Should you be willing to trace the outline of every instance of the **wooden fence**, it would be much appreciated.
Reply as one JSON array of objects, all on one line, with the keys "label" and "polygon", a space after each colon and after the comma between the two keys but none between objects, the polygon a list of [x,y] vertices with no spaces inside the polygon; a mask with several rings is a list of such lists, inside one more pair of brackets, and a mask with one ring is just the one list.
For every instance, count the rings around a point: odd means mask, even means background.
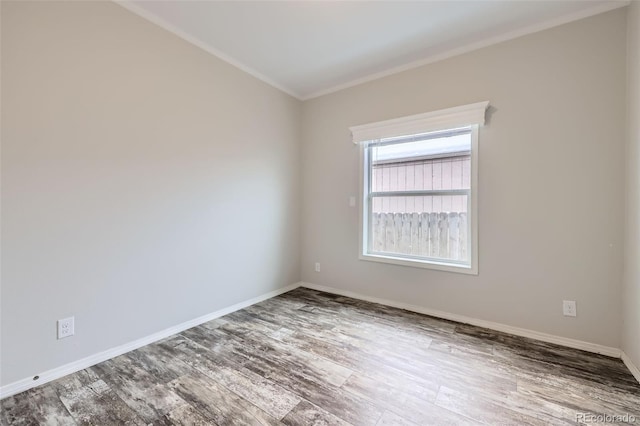
[{"label": "wooden fence", "polygon": [[373,252],[397,253],[455,260],[466,261],[468,254],[468,233],[467,214],[456,212],[441,212],[439,213],[373,213],[371,226],[373,237],[372,246]]}]

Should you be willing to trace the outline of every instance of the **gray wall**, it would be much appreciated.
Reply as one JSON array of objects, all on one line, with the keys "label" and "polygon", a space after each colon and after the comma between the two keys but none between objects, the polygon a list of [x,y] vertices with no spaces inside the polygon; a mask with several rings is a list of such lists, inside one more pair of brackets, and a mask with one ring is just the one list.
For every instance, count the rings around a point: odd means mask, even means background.
[{"label": "gray wall", "polygon": [[[439,310],[615,347],[620,345],[624,185],[626,46],[626,11],[621,9],[513,40],[334,93],[303,103],[303,238],[302,277],[304,281]],[[358,260],[358,209],[348,207],[348,196],[358,193],[358,148],[350,142],[349,126],[419,113],[486,100],[494,107],[487,126],[481,129],[479,155],[479,276],[475,276],[390,265]],[[578,301],[578,318],[562,317],[561,301],[565,298]],[[313,272],[315,261],[322,263],[322,273]]]},{"label": "gray wall", "polygon": [[625,252],[624,287],[623,297],[624,311],[622,348],[634,363],[636,367],[640,368],[640,225],[640,79],[640,2],[634,2],[629,6],[628,15],[628,116],[627,187],[626,227],[625,232],[626,241]]},{"label": "gray wall", "polygon": [[[47,370],[299,281],[299,171],[300,103],[111,2],[2,2],[2,318],[1,381],[3,385]],[[56,319],[76,315],[76,336],[56,341]]]}]

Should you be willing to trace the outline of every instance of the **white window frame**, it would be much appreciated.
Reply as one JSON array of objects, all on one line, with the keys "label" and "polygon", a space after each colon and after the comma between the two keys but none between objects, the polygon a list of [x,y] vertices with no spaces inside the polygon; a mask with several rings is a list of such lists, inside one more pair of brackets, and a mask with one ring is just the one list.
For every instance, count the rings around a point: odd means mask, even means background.
[{"label": "white window frame", "polygon": [[[360,146],[360,173],[359,255],[359,259],[364,260],[406,266],[477,275],[478,270],[478,151],[479,127],[485,124],[485,112],[490,102],[480,102],[478,103],[368,124],[351,127],[353,142]],[[368,236],[369,232],[370,200],[368,175],[369,171],[365,163],[368,144],[382,139],[456,129],[457,128],[469,128],[471,132],[471,148],[470,195],[468,199],[468,213],[470,217],[469,242],[470,255],[468,264],[463,264],[439,260],[369,253]]]}]

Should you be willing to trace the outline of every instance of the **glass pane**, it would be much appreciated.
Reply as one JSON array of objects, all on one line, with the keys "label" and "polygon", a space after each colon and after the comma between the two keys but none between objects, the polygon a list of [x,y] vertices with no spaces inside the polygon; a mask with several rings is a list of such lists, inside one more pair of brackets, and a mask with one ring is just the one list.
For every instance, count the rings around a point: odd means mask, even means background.
[{"label": "glass pane", "polygon": [[423,141],[381,146],[374,146],[370,147],[371,175],[371,192],[394,191],[425,190],[470,189],[470,160],[471,134],[463,134],[454,136]]},{"label": "glass pane", "polygon": [[469,221],[467,210],[467,195],[444,196],[433,196],[373,197],[372,202],[372,211],[370,221],[370,252],[377,253],[397,254],[440,259],[467,263],[469,259],[468,253]]}]

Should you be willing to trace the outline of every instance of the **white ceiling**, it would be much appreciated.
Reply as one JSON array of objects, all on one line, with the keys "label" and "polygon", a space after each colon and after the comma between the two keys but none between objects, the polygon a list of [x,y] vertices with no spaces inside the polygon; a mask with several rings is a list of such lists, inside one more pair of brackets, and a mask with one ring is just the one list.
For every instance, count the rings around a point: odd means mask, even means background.
[{"label": "white ceiling", "polygon": [[180,0],[166,1],[124,0],[121,5],[265,81],[301,99],[308,99],[365,81],[505,40],[627,5],[629,1],[606,0],[502,1],[486,0],[464,1],[189,1]]}]

